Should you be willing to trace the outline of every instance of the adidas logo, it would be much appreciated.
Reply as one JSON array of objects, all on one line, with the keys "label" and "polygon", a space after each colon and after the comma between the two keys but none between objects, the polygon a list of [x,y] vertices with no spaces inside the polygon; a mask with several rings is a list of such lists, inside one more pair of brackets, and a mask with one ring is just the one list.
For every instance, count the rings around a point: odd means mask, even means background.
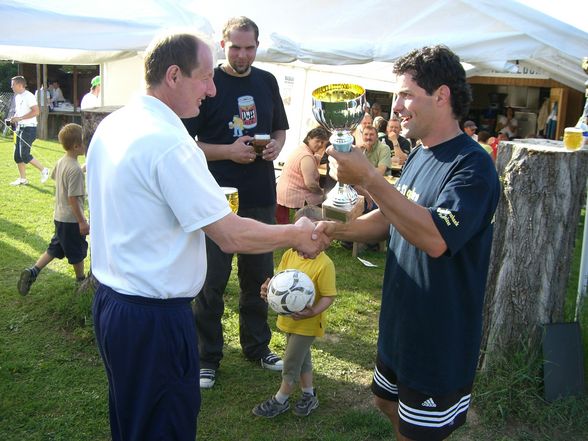
[{"label": "adidas logo", "polygon": [[429,398],[421,404],[421,406],[426,407],[433,408],[438,407],[432,398]]}]

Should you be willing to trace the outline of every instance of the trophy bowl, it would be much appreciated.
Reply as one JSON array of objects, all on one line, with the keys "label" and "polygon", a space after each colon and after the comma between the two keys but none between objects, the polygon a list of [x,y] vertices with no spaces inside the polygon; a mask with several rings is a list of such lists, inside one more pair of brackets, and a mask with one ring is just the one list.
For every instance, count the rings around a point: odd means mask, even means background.
[{"label": "trophy bowl", "polygon": [[[350,152],[354,139],[350,132],[354,130],[364,117],[366,104],[365,89],[359,85],[342,83],[323,86],[316,89],[312,92],[312,108],[313,114],[318,123],[331,132],[330,142],[337,151],[344,152]],[[339,183],[327,197],[337,207],[352,207],[357,201],[357,194],[351,186]]]},{"label": "trophy bowl", "polygon": [[336,150],[347,152],[351,149],[353,139],[350,132],[354,130],[361,121],[365,113],[366,100],[365,95],[365,89],[359,85],[342,83],[344,84],[333,84],[320,87],[316,89],[312,92],[312,108],[313,114],[318,123],[333,134],[330,140]]}]

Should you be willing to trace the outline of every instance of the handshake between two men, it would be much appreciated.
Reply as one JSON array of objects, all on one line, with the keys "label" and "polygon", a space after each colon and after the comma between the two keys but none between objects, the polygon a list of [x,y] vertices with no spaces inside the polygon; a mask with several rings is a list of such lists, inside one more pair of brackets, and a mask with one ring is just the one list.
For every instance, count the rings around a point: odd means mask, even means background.
[{"label": "handshake between two men", "polygon": [[[330,221],[321,221],[315,224],[307,218],[302,218],[294,224],[286,225],[269,225],[232,213],[203,228],[204,232],[226,253],[261,254],[280,248],[291,247],[304,257],[313,258],[329,246],[332,240],[342,240],[363,242],[383,240],[387,236],[389,223],[379,210],[375,210],[349,223],[344,224]],[[353,148],[351,152],[343,153],[336,152],[332,147],[326,150],[330,157],[331,173],[334,178],[345,183],[362,185],[382,209],[385,200],[389,206],[392,202],[387,199],[401,203],[389,192],[394,192],[399,198],[404,199],[375,169],[367,160],[359,148]]]},{"label": "handshake between two men", "polygon": [[[359,147],[353,147],[350,152],[339,152],[330,146],[326,151],[329,156],[330,176],[341,183],[361,186],[368,191],[379,207],[383,207],[386,196],[392,192],[404,199],[387,181],[368,160]],[[309,252],[312,247],[305,249],[296,248],[299,253],[305,257],[313,257],[321,251],[327,248],[332,240],[339,240],[363,242],[376,242],[387,238],[390,223],[385,217],[380,210],[374,210],[360,217],[349,223],[343,223],[325,220],[317,223],[312,232],[311,237],[316,247],[323,247],[314,254]],[[304,218],[299,221],[309,221]]]}]

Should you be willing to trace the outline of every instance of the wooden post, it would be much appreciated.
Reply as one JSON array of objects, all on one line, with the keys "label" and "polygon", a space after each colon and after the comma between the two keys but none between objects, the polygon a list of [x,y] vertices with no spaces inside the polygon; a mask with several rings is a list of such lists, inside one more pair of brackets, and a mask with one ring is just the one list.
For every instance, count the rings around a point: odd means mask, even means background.
[{"label": "wooden post", "polygon": [[561,321],[579,217],[588,175],[588,151],[569,152],[564,149],[561,142],[535,139],[503,142],[499,145],[497,167],[502,186],[502,195],[496,212],[494,238],[486,292],[480,365],[484,368],[494,355],[500,354],[502,349],[521,343],[529,344],[531,348],[540,348],[541,325]]},{"label": "wooden post", "polygon": [[78,98],[78,71],[77,66],[74,65],[73,70],[73,89],[72,100],[72,104],[74,108],[74,112],[79,111],[80,100]]},{"label": "wooden post", "polygon": [[[37,126],[37,139],[47,139],[48,109],[47,86],[47,65],[42,65],[36,64],[37,88],[37,102],[40,112],[37,118],[38,125]],[[40,92],[42,87],[43,94]]]},{"label": "wooden post", "polygon": [[40,139],[48,139],[48,124],[49,102],[47,78],[47,65],[43,63],[42,68],[42,85],[44,97],[43,98],[43,105],[41,108],[41,115],[40,113],[41,121]]}]

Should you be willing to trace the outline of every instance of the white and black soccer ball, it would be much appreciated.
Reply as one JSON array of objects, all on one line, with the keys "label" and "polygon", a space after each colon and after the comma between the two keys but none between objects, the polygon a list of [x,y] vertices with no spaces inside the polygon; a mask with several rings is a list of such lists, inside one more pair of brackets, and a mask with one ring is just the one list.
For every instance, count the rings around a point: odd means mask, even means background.
[{"label": "white and black soccer ball", "polygon": [[274,275],[270,281],[268,286],[267,299],[268,303],[273,310],[279,314],[286,315],[301,311],[306,307],[313,304],[315,296],[315,290],[314,285],[310,277],[303,272],[295,269],[286,269]]}]

